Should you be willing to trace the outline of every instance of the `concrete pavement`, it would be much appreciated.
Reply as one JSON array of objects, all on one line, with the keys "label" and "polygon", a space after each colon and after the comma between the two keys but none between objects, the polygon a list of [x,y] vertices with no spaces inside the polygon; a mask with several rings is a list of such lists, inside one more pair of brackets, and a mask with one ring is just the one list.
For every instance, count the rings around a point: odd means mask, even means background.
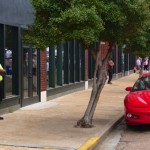
[{"label": "concrete pavement", "polygon": [[112,85],[108,84],[105,85],[103,90],[94,115],[93,122],[94,128],[75,128],[76,123],[83,115],[88,104],[91,92],[91,89],[77,92],[52,100],[46,102],[34,104],[20,109],[12,113],[7,114],[3,115],[4,119],[0,121],[0,134],[1,132],[0,141],[0,150],[39,150],[44,149],[51,150],[49,149],[70,150],[86,150],[91,149],[107,135],[112,128],[123,116],[124,109],[123,106],[123,102],[124,96],[128,93],[124,90],[126,86],[132,86],[135,81],[138,77],[138,74],[132,74],[132,75],[120,78],[121,79],[114,80]]}]

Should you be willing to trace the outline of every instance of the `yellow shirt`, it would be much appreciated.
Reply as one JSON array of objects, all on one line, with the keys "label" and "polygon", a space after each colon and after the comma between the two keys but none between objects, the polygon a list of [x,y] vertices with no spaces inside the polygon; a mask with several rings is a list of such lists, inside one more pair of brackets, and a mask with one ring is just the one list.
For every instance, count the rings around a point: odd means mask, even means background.
[{"label": "yellow shirt", "polygon": [[[0,81],[4,80],[3,79],[3,76],[1,74],[0,76]],[[1,64],[0,65],[0,69],[4,70],[3,69],[3,68]]]}]

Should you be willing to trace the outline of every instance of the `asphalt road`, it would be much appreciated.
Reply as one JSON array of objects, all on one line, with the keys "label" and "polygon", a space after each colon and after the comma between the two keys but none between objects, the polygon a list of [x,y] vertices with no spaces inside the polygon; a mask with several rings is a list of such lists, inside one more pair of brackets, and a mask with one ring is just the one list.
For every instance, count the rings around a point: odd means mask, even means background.
[{"label": "asphalt road", "polygon": [[121,134],[123,133],[125,129],[124,128],[126,127],[124,123],[125,122],[121,122],[121,123],[117,125],[107,137],[100,143],[99,144],[94,150],[116,150],[118,144],[121,138]]},{"label": "asphalt road", "polygon": [[150,150],[150,125],[131,126],[129,127],[128,127],[123,120],[120,124],[118,124],[116,128],[98,145],[94,150]]}]

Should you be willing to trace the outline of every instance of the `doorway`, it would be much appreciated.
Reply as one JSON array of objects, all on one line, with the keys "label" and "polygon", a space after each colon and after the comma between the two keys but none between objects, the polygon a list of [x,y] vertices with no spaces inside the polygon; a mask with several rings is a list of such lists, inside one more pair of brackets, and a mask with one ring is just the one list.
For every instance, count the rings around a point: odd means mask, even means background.
[{"label": "doorway", "polygon": [[39,84],[40,78],[39,73],[40,75],[39,68],[39,63],[40,59],[39,54],[40,56],[39,50],[34,48],[28,47],[23,47],[23,58],[22,62],[23,66],[22,77],[22,90],[23,88],[22,95],[22,106],[26,106],[31,104],[36,103],[40,101],[40,92],[39,88],[40,82]]}]

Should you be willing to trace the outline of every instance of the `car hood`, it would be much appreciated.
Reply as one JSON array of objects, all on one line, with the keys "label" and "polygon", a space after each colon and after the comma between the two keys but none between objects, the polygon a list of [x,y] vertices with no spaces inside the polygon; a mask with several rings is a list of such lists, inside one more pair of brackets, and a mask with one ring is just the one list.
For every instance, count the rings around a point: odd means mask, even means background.
[{"label": "car hood", "polygon": [[131,103],[129,104],[135,107],[148,107],[148,106],[150,103],[150,90],[145,90],[141,91],[131,92],[126,96],[126,99],[125,99],[127,103]]}]

